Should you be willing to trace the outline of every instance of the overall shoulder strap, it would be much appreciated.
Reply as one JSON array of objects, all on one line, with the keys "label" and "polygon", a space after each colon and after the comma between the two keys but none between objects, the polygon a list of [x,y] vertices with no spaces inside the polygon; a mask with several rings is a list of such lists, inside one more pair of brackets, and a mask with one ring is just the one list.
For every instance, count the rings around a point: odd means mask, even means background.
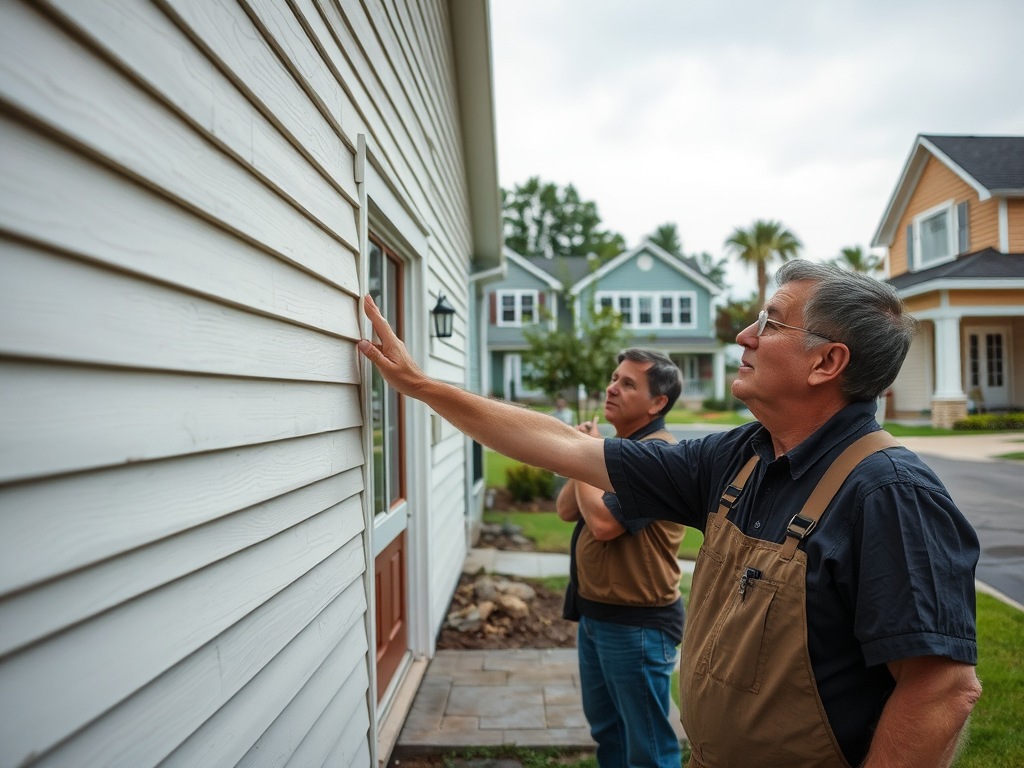
[{"label": "overall shoulder strap", "polygon": [[745,484],[753,470],[759,459],[758,455],[755,453],[740,470],[723,493],[720,499],[719,506],[717,512],[724,517],[734,505],[742,493]]},{"label": "overall shoulder strap", "polygon": [[843,483],[858,464],[870,455],[883,449],[901,445],[887,432],[880,430],[865,435],[846,448],[829,468],[819,482],[799,513],[792,518],[786,531],[787,536],[781,555],[784,560],[791,560],[800,542],[809,535]]}]

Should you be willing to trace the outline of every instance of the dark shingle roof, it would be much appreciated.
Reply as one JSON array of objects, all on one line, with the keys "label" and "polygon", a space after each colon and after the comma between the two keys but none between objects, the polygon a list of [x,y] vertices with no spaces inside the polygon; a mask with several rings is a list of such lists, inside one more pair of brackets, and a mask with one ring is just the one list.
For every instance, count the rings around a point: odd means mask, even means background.
[{"label": "dark shingle roof", "polygon": [[886,281],[896,289],[901,290],[926,282],[943,279],[967,280],[974,279],[999,279],[1024,278],[1024,254],[1005,254],[994,249],[988,248],[981,251],[959,257],[952,261],[918,272],[901,274]]},{"label": "dark shingle roof", "polygon": [[526,257],[527,262],[545,272],[563,283],[566,288],[571,286],[590,273],[590,263],[586,256],[569,256],[567,257],[557,257],[549,259],[544,257]]},{"label": "dark shingle roof", "polygon": [[988,190],[1024,190],[1024,136],[966,136],[922,135],[931,143],[974,178]]}]

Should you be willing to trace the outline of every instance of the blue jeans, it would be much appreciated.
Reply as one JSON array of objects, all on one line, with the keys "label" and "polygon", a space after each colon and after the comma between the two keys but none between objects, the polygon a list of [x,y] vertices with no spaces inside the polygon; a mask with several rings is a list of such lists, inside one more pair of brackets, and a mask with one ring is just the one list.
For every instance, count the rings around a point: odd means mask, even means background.
[{"label": "blue jeans", "polygon": [[597,744],[597,759],[601,768],[679,768],[681,760],[679,743],[670,719],[670,694],[671,678],[678,652],[670,637],[661,631],[594,620],[581,617],[578,630],[578,651],[584,712],[591,726],[591,733]]}]

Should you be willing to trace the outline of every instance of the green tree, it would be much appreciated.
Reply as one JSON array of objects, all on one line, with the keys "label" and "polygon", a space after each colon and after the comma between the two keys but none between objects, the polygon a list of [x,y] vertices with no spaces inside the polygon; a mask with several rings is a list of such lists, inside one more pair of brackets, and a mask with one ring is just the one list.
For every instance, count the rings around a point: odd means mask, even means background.
[{"label": "green tree", "polygon": [[[603,390],[616,366],[616,356],[628,344],[631,334],[623,328],[621,316],[608,306],[598,310],[591,301],[578,327],[548,329],[545,323],[523,328],[523,335],[530,348],[522,354],[529,371],[524,377],[530,387],[542,390],[552,399],[569,389],[576,390],[581,384],[589,396],[596,397]],[[574,297],[565,295],[570,307],[575,307]],[[577,401],[577,423],[583,421]],[[573,326],[576,326],[574,309]]]},{"label": "green tree", "polygon": [[802,245],[795,235],[783,226],[782,222],[757,220],[747,229],[737,228],[725,241],[725,247],[743,263],[756,269],[758,289],[758,306],[763,306],[766,296],[769,266],[776,260],[784,262],[797,255]]},{"label": "green tree", "polygon": [[505,242],[511,249],[525,256],[542,256],[550,259],[559,256],[583,256],[594,252],[604,261],[624,251],[625,241],[622,235],[601,229],[601,219],[595,202],[582,200],[572,183],[561,189],[554,183],[544,183],[536,176],[510,190],[502,190],[503,214]]},{"label": "green tree", "polygon": [[882,257],[866,253],[861,246],[841,248],[841,254],[829,263],[850,271],[865,274],[870,274],[880,269],[882,265]]},{"label": "green tree", "polygon": [[739,332],[754,322],[763,303],[757,301],[757,296],[752,294],[747,300],[730,299],[723,305],[717,306],[715,323],[716,337],[724,344],[733,344]]},{"label": "green tree", "polygon": [[717,259],[708,252],[702,252],[702,253],[691,256],[697,264],[702,274],[718,287],[725,290],[726,269],[727,259],[724,257]]},{"label": "green tree", "polygon": [[679,258],[683,258],[682,244],[677,225],[670,222],[657,227],[655,231],[646,237],[646,239],[671,254]]}]

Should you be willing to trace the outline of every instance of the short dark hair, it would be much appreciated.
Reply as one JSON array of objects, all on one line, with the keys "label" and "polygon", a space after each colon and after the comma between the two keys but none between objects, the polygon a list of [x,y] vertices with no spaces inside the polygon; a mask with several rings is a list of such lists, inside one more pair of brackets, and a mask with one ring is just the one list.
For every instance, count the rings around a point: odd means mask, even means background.
[{"label": "short dark hair", "polygon": [[657,416],[663,416],[668,413],[677,401],[682,389],[682,379],[680,369],[667,357],[657,352],[640,348],[629,348],[619,353],[617,360],[618,364],[625,360],[643,363],[652,363],[646,371],[649,392],[653,399],[663,394],[668,398],[667,403]]},{"label": "short dark hair", "polygon": [[[816,283],[816,288],[804,306],[803,315],[804,325],[832,340],[845,344],[850,349],[850,361],[842,376],[842,393],[850,402],[873,400],[892,384],[901,368],[919,324],[909,313],[893,287],[869,276],[848,271],[832,265],[797,260],[785,263],[775,274],[777,285],[806,280]],[[809,348],[823,343],[817,335],[805,334],[804,344]]]}]

